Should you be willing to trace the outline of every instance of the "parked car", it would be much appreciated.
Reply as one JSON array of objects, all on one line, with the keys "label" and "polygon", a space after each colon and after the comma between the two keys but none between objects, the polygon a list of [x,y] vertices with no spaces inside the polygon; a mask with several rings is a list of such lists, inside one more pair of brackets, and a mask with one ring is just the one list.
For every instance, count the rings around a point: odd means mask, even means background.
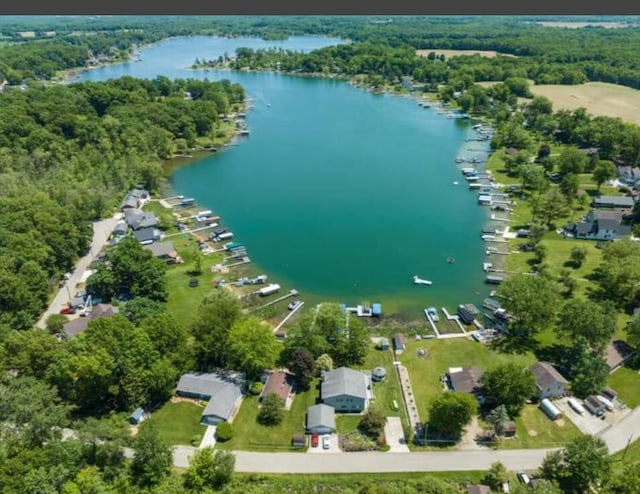
[{"label": "parked car", "polygon": [[322,439],[322,445],[323,449],[330,449],[331,447],[331,436],[329,435],[324,435]]},{"label": "parked car", "polygon": [[317,432],[313,432],[311,438],[311,443],[312,447],[317,447],[319,443],[319,435]]},{"label": "parked car", "polygon": [[62,307],[59,312],[61,314],[75,314],[75,309],[67,305],[67,306]]},{"label": "parked car", "polygon": [[519,471],[518,473],[517,471],[517,477],[519,480],[519,481],[528,486],[531,482],[531,481],[528,475],[523,471]]},{"label": "parked car", "polygon": [[293,310],[297,308],[301,303],[301,301],[299,300],[295,300],[289,304],[288,307],[289,310]]}]

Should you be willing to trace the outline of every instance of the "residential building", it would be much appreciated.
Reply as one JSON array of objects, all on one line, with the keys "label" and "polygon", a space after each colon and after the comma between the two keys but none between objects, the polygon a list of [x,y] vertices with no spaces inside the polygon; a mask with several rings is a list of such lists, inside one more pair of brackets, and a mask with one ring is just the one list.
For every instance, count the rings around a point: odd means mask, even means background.
[{"label": "residential building", "polygon": [[623,340],[612,340],[605,349],[605,359],[609,368],[609,371],[612,372],[616,369],[624,364],[633,354],[631,347]]},{"label": "residential building", "polygon": [[131,210],[125,217],[126,222],[133,230],[137,230],[145,228],[153,227],[157,227],[159,223],[157,218],[154,213],[150,212],[146,212],[139,210]]},{"label": "residential building", "polygon": [[169,264],[173,264],[182,262],[182,260],[175,249],[171,241],[161,242],[155,243],[148,245],[144,247],[152,253],[153,257],[158,258],[164,260]]},{"label": "residential building", "polygon": [[287,372],[281,371],[275,371],[270,373],[267,379],[259,398],[260,403],[268,394],[273,393],[277,394],[281,399],[285,408],[288,408],[293,394],[293,376]]},{"label": "residential building", "polygon": [[140,243],[145,244],[150,244],[157,241],[161,240],[162,236],[162,232],[155,228],[152,227],[148,228],[144,228],[134,231],[133,235]]},{"label": "residential building", "polygon": [[306,429],[307,433],[316,433],[320,435],[333,433],[336,429],[335,414],[335,410],[332,406],[320,403],[312,406],[308,408],[306,420]]},{"label": "residential building", "polygon": [[582,221],[565,226],[565,231],[579,239],[596,240],[615,240],[628,236],[631,232],[631,226],[624,223],[624,219],[625,213],[619,210],[591,210]]},{"label": "residential building", "polygon": [[183,375],[177,383],[176,395],[186,397],[209,401],[201,414],[201,422],[210,425],[215,425],[223,421],[231,421],[239,408],[243,394],[242,389],[245,379],[245,375],[241,372],[222,370],[208,373],[188,373]]},{"label": "residential building", "polygon": [[629,196],[616,196],[602,195],[596,198],[595,198],[592,204],[594,208],[622,209],[630,210],[634,207],[635,203],[634,199]]},{"label": "residential building", "polygon": [[449,387],[452,391],[476,394],[480,393],[480,379],[483,375],[484,371],[478,367],[453,367],[448,369],[447,378]]},{"label": "residential building", "polygon": [[64,334],[68,337],[76,336],[86,330],[89,323],[93,320],[105,317],[111,317],[119,312],[119,308],[108,304],[97,304],[91,308],[87,315],[83,317],[79,317],[64,324],[63,329]]},{"label": "residential building", "polygon": [[535,362],[529,369],[534,376],[536,383],[536,397],[540,400],[547,398],[556,398],[565,396],[567,388],[569,384],[567,380],[555,369],[551,363],[547,362]]},{"label": "residential building", "polygon": [[371,396],[371,385],[370,376],[362,372],[341,366],[340,368],[330,371],[324,373],[321,384],[321,399],[322,403],[332,406],[338,412],[360,412],[366,409]]}]

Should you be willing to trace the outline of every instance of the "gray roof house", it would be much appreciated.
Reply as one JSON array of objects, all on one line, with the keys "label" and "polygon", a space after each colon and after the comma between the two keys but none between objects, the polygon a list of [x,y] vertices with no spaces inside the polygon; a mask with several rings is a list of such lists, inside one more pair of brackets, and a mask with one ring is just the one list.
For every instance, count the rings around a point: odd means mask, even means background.
[{"label": "gray roof house", "polygon": [[150,212],[137,211],[130,214],[126,215],[126,221],[129,226],[134,230],[138,230],[143,228],[154,227],[158,226],[159,222],[157,218],[154,213]]},{"label": "gray roof house", "polygon": [[610,208],[633,209],[635,202],[633,198],[629,196],[614,196],[602,195],[594,199],[593,203],[593,207],[598,208]]},{"label": "gray roof house", "polygon": [[564,229],[579,239],[598,240],[615,240],[626,236],[631,233],[631,226],[623,223],[624,212],[617,210],[591,210],[581,222],[570,224]]},{"label": "gray roof house", "polygon": [[533,374],[536,382],[537,394],[538,399],[553,398],[557,398],[565,395],[569,382],[548,362],[537,362],[528,368]]},{"label": "gray roof house", "polygon": [[224,421],[228,421],[232,419],[240,405],[245,377],[242,372],[220,370],[212,373],[187,373],[180,378],[176,390],[176,395],[204,400],[209,400],[202,413],[201,422],[208,425],[214,425]]},{"label": "gray roof house", "polygon": [[307,433],[329,434],[334,432],[336,430],[335,417],[335,409],[331,406],[324,404],[317,404],[308,408],[306,422],[306,429]]},{"label": "gray roof house", "polygon": [[165,241],[151,244],[144,247],[151,252],[153,257],[166,260],[170,263],[181,262],[180,256],[177,253],[171,241]]},{"label": "gray roof house", "polygon": [[480,387],[480,379],[483,375],[484,371],[478,367],[458,367],[456,368],[449,368],[447,374],[449,387],[452,391],[469,393],[474,394],[479,393]]},{"label": "gray roof house", "polygon": [[371,385],[370,376],[362,372],[344,367],[329,371],[324,373],[321,384],[321,402],[331,406],[338,412],[360,412],[366,409],[371,396]]},{"label": "gray roof house", "polygon": [[119,308],[108,304],[98,304],[93,306],[86,316],[77,318],[68,322],[63,325],[63,332],[68,337],[76,336],[86,330],[89,323],[93,320],[104,317],[111,317],[119,312]]},{"label": "gray roof house", "polygon": [[118,236],[123,236],[127,234],[128,230],[128,226],[126,222],[124,221],[119,221],[115,226],[112,231],[112,234]]},{"label": "gray roof house", "polygon": [[137,230],[133,232],[133,236],[141,243],[151,243],[157,241],[161,239],[162,235],[161,231],[155,228],[152,227],[148,228],[144,228]]}]

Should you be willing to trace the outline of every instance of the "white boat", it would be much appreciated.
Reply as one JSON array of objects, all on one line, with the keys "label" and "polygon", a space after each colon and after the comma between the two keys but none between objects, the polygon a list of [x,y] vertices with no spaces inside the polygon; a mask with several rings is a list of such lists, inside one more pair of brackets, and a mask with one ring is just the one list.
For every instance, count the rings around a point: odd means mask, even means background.
[{"label": "white boat", "polygon": [[458,183],[459,182],[455,181],[454,180],[453,185],[458,185]]},{"label": "white boat", "polygon": [[432,283],[431,281],[419,278],[417,275],[414,275],[413,280],[414,284],[425,285],[431,285]]},{"label": "white boat", "polygon": [[497,238],[493,235],[485,234],[487,235],[482,235],[482,240],[487,241],[492,241],[496,239]]}]

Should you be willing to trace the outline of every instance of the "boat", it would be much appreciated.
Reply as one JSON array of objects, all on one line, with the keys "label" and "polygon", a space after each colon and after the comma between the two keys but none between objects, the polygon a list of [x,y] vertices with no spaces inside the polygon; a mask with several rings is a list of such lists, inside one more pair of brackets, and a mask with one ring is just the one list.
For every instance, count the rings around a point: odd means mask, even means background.
[{"label": "boat", "polygon": [[456,163],[461,163],[465,161],[465,159],[461,157],[457,157],[455,160]]},{"label": "boat", "polygon": [[482,236],[482,240],[487,241],[492,241],[496,239],[497,238],[493,235],[487,234],[483,235]]},{"label": "boat", "polygon": [[431,285],[432,283],[431,281],[419,278],[417,275],[414,275],[413,280],[414,284],[425,285]]},{"label": "boat", "polygon": [[484,264],[483,262],[483,270],[486,272],[493,268],[493,264],[489,262],[485,262]]},{"label": "boat", "polygon": [[455,258],[451,257],[448,257],[446,260],[447,263],[451,264],[455,262]]},{"label": "boat", "polygon": [[458,183],[459,182],[455,181],[454,180],[453,185],[458,185]]},{"label": "boat", "polygon": [[424,312],[428,319],[430,318],[433,322],[439,322],[439,318],[437,314],[437,309],[434,307],[430,307],[424,310]]}]

